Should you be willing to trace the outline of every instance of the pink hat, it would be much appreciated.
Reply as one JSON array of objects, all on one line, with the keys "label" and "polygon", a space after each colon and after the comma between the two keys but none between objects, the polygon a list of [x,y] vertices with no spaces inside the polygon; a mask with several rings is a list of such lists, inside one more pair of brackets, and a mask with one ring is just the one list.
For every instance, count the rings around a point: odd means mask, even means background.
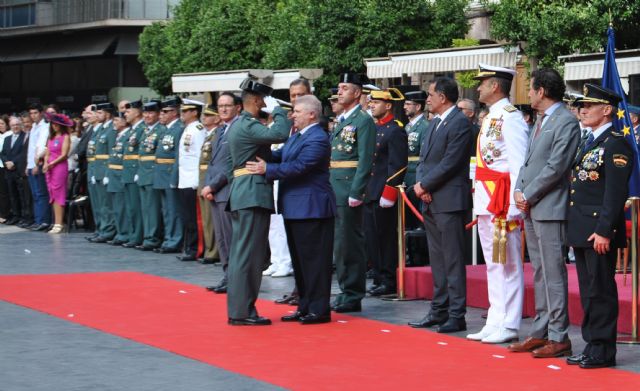
[{"label": "pink hat", "polygon": [[72,127],[75,125],[74,121],[67,116],[68,115],[60,114],[53,114],[45,113],[46,119],[51,123],[55,123],[64,126],[68,127]]}]

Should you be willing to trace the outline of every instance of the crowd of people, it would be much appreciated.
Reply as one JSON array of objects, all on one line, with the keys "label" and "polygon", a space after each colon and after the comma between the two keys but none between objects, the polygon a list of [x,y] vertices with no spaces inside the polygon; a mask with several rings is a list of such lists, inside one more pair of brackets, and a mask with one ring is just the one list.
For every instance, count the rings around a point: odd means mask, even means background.
[{"label": "crowd of people", "polygon": [[[475,101],[460,98],[456,80],[442,76],[430,82],[427,90],[377,89],[363,74],[343,73],[329,100],[333,117],[327,118],[307,79],[298,79],[290,84],[290,103],[275,99],[269,86],[248,78],[240,86],[241,94],[221,92],[213,104],[175,97],[159,100],[91,104],[84,109],[80,119],[71,119],[52,106],[31,105],[26,113],[2,118],[2,217],[4,223],[56,234],[64,230],[65,205],[89,199],[95,231],[87,240],[160,253],[177,253],[180,261],[221,262],[225,278],[206,289],[227,295],[229,325],[270,325],[272,320],[259,316],[256,306],[262,275],[295,275],[294,291],[277,301],[298,306],[296,311],[280,320],[308,324],[331,322],[331,312],[345,313],[362,311],[362,298],[396,293],[398,185],[406,184],[407,196],[423,215],[407,217],[406,228],[425,230],[435,293],[426,316],[408,325],[418,328],[434,327],[441,333],[466,331],[465,225],[472,207],[477,218],[478,233],[487,269],[489,310],[485,326],[466,337],[485,343],[508,343],[511,352],[529,352],[536,358],[568,356],[567,362],[587,369],[614,366],[618,299],[614,277],[617,248],[626,246],[624,207],[634,155],[622,134],[611,127],[621,97],[611,90],[587,83],[583,94],[565,102],[565,83],[555,70],[543,68],[532,72],[529,93],[530,107],[520,110],[508,101],[515,70],[480,64],[477,76],[480,112]],[[585,316],[582,328],[587,347],[575,356],[568,337],[567,274],[564,251],[566,245],[573,247]],[[522,228],[534,273],[536,317],[526,340],[518,342],[523,303]],[[334,267],[340,291],[333,303],[329,300]],[[408,121],[405,126],[393,113],[400,103]],[[632,106],[632,117],[637,131],[639,110]],[[368,268],[372,271],[373,285],[366,287]]]}]

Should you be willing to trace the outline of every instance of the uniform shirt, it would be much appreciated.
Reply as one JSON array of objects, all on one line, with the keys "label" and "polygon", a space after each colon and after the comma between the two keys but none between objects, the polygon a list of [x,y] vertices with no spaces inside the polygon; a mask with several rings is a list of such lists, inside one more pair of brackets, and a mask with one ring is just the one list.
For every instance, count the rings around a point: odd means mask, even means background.
[{"label": "uniform shirt", "polygon": [[[508,99],[504,98],[492,105],[482,124],[477,148],[478,162],[481,156],[488,169],[501,172],[509,172],[511,183],[509,197],[510,203],[507,217],[512,218],[520,215],[513,198],[516,183],[519,171],[524,162],[528,138],[528,127],[521,114],[515,107],[510,104]],[[492,214],[486,210],[491,197],[482,181],[476,181],[474,196],[474,209],[476,215],[487,215]]]},{"label": "uniform shirt", "polygon": [[197,188],[199,180],[199,162],[202,146],[205,139],[206,131],[202,124],[198,121],[194,121],[185,127],[178,146],[178,176],[179,180],[178,184],[178,188]]},{"label": "uniform shirt", "polygon": [[36,165],[36,158],[41,158],[44,154],[49,134],[49,125],[43,118],[40,122],[33,126],[29,140],[28,150],[27,155],[27,169],[33,169]]}]

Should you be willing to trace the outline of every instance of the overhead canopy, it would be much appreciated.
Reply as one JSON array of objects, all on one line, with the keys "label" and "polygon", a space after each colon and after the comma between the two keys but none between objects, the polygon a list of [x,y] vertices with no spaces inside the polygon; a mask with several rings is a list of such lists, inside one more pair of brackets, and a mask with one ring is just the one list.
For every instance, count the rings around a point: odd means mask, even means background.
[{"label": "overhead canopy", "polygon": [[389,78],[400,77],[404,74],[427,73],[440,73],[466,71],[477,69],[479,63],[487,63],[495,66],[515,68],[519,47],[507,47],[497,44],[479,46],[441,49],[424,51],[391,53],[386,58],[372,58],[364,60],[369,78]]},{"label": "overhead canopy", "polygon": [[[590,54],[561,56],[558,59],[565,62],[564,75],[564,79],[568,81],[598,79],[602,78],[604,63],[604,53],[594,53]],[[622,79],[634,74],[640,74],[640,50],[634,49],[632,50],[626,50],[616,51],[616,62],[619,74]]]},{"label": "overhead canopy", "polygon": [[3,55],[0,56],[0,61],[5,62],[17,62],[65,58],[70,58],[94,56],[100,56],[104,54],[110,46],[118,37],[114,35],[107,34],[105,35],[80,35],[71,40],[61,40],[56,37],[35,40],[31,39],[23,44],[13,44],[4,46]]},{"label": "overhead canopy", "polygon": [[172,88],[174,93],[195,92],[208,92],[239,91],[239,86],[242,81],[248,77],[256,78],[270,85],[275,89],[288,89],[291,82],[296,79],[302,77],[312,81],[320,77],[324,71],[320,69],[267,70],[265,69],[251,69],[247,70],[239,70],[212,72],[181,74],[172,75]]}]

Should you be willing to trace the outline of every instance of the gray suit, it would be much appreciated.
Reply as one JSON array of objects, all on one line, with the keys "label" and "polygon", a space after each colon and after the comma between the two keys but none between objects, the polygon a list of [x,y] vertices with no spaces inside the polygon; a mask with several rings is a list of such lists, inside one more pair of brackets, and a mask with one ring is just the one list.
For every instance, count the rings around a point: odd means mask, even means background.
[{"label": "gray suit", "polygon": [[221,262],[226,273],[231,242],[232,231],[231,220],[231,214],[225,210],[229,199],[231,179],[233,178],[232,171],[232,163],[228,144],[226,140],[226,132],[233,121],[228,125],[221,127],[216,130],[216,135],[213,141],[212,156],[208,164],[204,185],[211,187],[215,200],[211,202],[212,208],[211,212],[213,221],[216,245]]},{"label": "gray suit", "polygon": [[529,144],[523,165],[520,170],[515,188],[523,193],[531,208],[529,213],[525,218],[525,227],[527,246],[534,272],[536,314],[530,336],[536,338],[548,338],[557,342],[562,342],[567,339],[569,322],[567,308],[567,272],[562,248],[566,230],[570,167],[575,156],[581,136],[579,122],[562,104],[551,114],[535,137],[539,119],[530,135]]}]

